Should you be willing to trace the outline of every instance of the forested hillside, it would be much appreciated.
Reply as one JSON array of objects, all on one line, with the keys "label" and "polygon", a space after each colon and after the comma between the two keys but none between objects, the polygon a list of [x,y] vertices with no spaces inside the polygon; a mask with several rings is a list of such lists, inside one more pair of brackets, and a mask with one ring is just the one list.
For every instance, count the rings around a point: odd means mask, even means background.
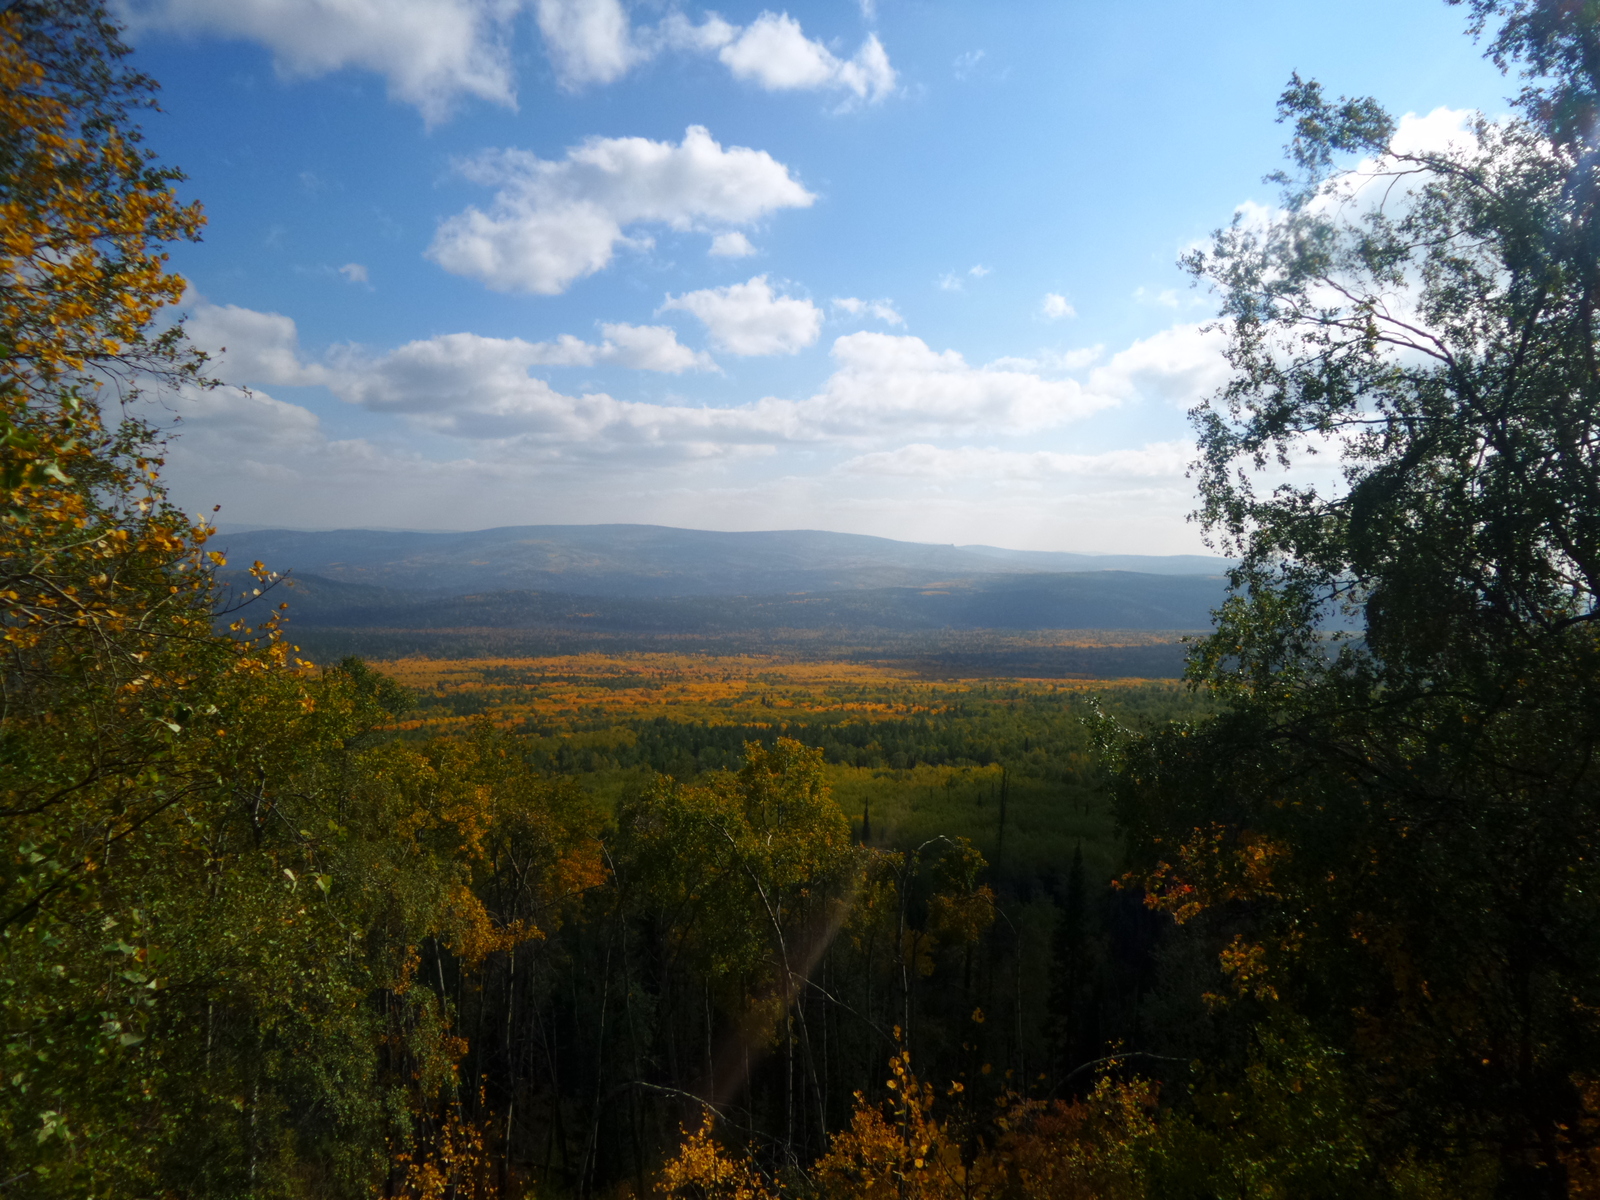
[{"label": "forested hillside", "polygon": [[1095,555],[908,543],[885,538],[807,530],[737,533],[637,525],[505,527],[457,534],[363,530],[312,532],[285,530],[229,531],[218,542],[236,561],[269,560],[284,570],[356,584],[447,593],[526,590],[614,597],[684,597],[931,587],[946,581],[985,576],[1115,571],[1167,575],[1219,575],[1233,560],[1193,555]]},{"label": "forested hillside", "polygon": [[[203,227],[137,129],[156,84],[128,69],[118,26],[94,0],[0,7],[0,616],[5,648],[0,714],[0,1192],[23,1197],[668,1197],[674,1200],[1219,1200],[1223,1197],[1543,1198],[1600,1195],[1600,791],[1600,517],[1600,25],[1588,7],[1549,0],[1471,0],[1497,61],[1527,74],[1517,113],[1442,151],[1396,144],[1389,114],[1295,77],[1280,103],[1292,140],[1280,211],[1226,227],[1188,263],[1221,297],[1231,382],[1197,414],[1202,521],[1236,563],[1210,635],[1192,648],[1188,683],[1067,679],[1072,652],[1172,653],[1167,638],[1007,637],[889,626],[877,643],[770,644],[746,600],[739,646],[711,608],[695,645],[581,643],[510,655],[413,653],[478,601],[341,593],[410,626],[362,631],[396,643],[383,662],[313,653],[271,563],[228,562],[210,531],[167,499],[151,397],[209,386],[205,362],[166,315],[185,293],[162,249]],[[1257,471],[1332,444],[1344,473],[1328,495]],[[915,584],[935,615],[973,598]],[[486,639],[544,632],[487,620]],[[1003,587],[1069,586],[1045,573]]]},{"label": "forested hillside", "polygon": [[832,593],[648,598],[509,591],[435,597],[339,583],[313,576],[292,577],[280,595],[291,600],[297,629],[342,629],[359,638],[361,630],[543,629],[620,634],[711,636],[821,632],[869,637],[939,630],[1197,631],[1206,628],[1225,591],[1221,577],[1103,572],[1077,575],[1036,574],[947,582],[935,588],[864,589]]}]

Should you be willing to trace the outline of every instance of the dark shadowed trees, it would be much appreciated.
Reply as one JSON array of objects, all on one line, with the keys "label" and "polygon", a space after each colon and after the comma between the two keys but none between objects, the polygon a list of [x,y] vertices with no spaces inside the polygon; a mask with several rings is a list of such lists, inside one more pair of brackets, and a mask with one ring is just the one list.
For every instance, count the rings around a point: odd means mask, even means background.
[{"label": "dark shadowed trees", "polygon": [[[1327,1051],[1368,1126],[1371,1178],[1432,1179],[1452,1195],[1562,1196],[1593,1183],[1600,1056],[1600,953],[1596,850],[1600,848],[1600,640],[1600,341],[1600,144],[1593,116],[1600,62],[1593,5],[1474,3],[1477,22],[1501,21],[1493,54],[1529,74],[1516,119],[1475,120],[1450,142],[1419,145],[1371,100],[1329,100],[1316,83],[1293,79],[1279,110],[1293,132],[1281,210],[1262,221],[1238,218],[1188,264],[1220,294],[1232,381],[1199,410],[1201,516],[1220,545],[1242,557],[1215,632],[1198,650],[1191,673],[1230,702],[1207,727],[1171,730],[1127,747],[1119,780],[1123,809],[1155,901],[1214,940],[1231,981],[1224,1019],[1255,1026],[1286,1021]],[[1359,633],[1327,635],[1330,613],[1356,617]]]}]

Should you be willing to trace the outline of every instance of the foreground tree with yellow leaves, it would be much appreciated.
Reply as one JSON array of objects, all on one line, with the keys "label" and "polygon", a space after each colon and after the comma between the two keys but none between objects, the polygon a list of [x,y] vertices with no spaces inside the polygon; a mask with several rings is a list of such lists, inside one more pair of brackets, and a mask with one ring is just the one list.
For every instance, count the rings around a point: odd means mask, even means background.
[{"label": "foreground tree with yellow leaves", "polygon": [[1032,1101],[1007,1092],[988,1111],[976,1112],[966,1102],[964,1084],[951,1082],[942,1099],[912,1071],[909,1054],[901,1052],[890,1060],[886,1100],[880,1104],[859,1093],[849,1126],[834,1135],[827,1153],[808,1167],[763,1174],[753,1157],[729,1152],[716,1140],[714,1114],[710,1110],[664,1169],[656,1191],[675,1200],[777,1200],[782,1196],[815,1195],[840,1200],[1127,1200],[1146,1195],[1145,1162],[1158,1134],[1154,1121],[1155,1093],[1147,1084],[1102,1082],[1086,1099],[1075,1103]]},{"label": "foreground tree with yellow leaves", "polygon": [[[159,480],[160,440],[135,407],[145,389],[206,386],[202,359],[159,314],[185,287],[166,267],[164,243],[198,236],[200,213],[173,192],[179,177],[142,149],[133,116],[152,102],[154,83],[125,69],[116,28],[98,2],[20,2],[0,9],[0,870],[0,1188],[31,1196],[485,1194],[497,1188],[457,1065],[465,1051],[448,997],[432,984],[446,957],[470,965],[541,934],[564,896],[597,876],[588,815],[567,805],[557,813],[489,738],[432,751],[387,744],[371,734],[405,702],[401,690],[354,661],[320,673],[299,662],[272,617],[233,638],[214,632],[218,556],[206,552],[207,531],[168,502]],[[501,919],[477,898],[509,838],[536,901]]]}]

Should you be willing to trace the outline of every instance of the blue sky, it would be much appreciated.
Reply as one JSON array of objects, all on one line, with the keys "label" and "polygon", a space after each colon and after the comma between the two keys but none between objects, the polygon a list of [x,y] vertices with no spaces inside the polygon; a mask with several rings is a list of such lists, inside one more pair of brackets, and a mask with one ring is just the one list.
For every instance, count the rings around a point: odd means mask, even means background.
[{"label": "blue sky", "polygon": [[237,524],[451,529],[532,523],[645,522],[717,529],[821,528],[917,540],[1080,551],[1193,552],[1186,411],[1223,378],[1215,341],[1199,330],[1213,306],[1175,267],[1176,257],[1245,204],[1270,205],[1283,135],[1273,104],[1292,70],[1340,92],[1374,94],[1422,136],[1446,136],[1472,107],[1499,113],[1511,88],[1463,33],[1463,13],[1436,1],[1051,3],[676,4],[611,0],[125,0],[138,65],[162,82],[164,113],[145,122],[151,146],[184,170],[210,218],[204,242],[172,254],[190,284],[189,325],[228,387],[164,401],[178,420],[167,477],[179,502]]}]

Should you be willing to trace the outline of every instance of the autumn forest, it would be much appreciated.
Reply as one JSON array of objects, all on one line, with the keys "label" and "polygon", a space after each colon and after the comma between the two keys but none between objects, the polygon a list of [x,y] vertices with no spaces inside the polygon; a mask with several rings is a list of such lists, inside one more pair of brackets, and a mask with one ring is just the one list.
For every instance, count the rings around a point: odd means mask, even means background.
[{"label": "autumn forest", "polygon": [[[1600,1196],[1600,317],[1600,25],[1592,6],[1553,0],[1465,0],[1461,15],[1521,90],[1514,117],[1479,121],[1469,142],[1425,151],[1397,143],[1390,113],[1295,76],[1279,102],[1289,141],[1280,209],[1261,225],[1235,219],[1184,263],[1217,296],[1230,380],[1194,413],[1196,517],[1234,566],[1210,630],[891,636],[596,640],[546,646],[502,629],[318,632],[279,563],[228,561],[214,527],[167,496],[159,396],[214,385],[175,314],[186,292],[162,247],[200,237],[205,215],[139,128],[159,85],[131,69],[114,11],[93,0],[17,0],[0,14],[0,1197],[547,1197],[577,1200],[1197,1200]],[[1271,475],[1314,442],[1340,461],[1343,484],[1322,494]]]}]

